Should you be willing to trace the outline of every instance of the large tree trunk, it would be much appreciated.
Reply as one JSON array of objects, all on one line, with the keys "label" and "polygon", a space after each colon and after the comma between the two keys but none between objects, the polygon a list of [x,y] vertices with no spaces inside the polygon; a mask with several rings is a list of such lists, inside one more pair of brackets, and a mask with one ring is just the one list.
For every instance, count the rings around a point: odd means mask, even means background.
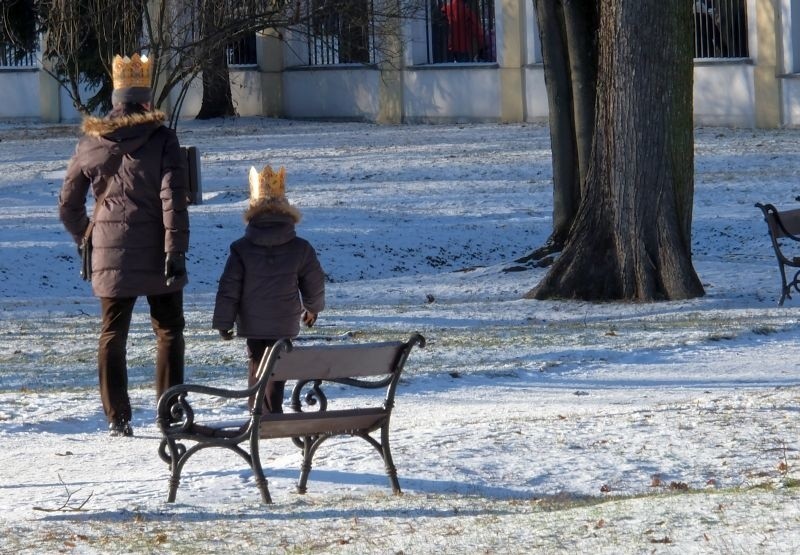
[{"label": "large tree trunk", "polygon": [[692,31],[691,11],[679,2],[631,2],[611,0],[601,3],[600,14],[597,102],[592,153],[579,210],[563,251],[540,284],[526,295],[531,298],[578,298],[588,300],[631,300],[684,299],[705,294],[691,262],[691,205],[693,196]]}]

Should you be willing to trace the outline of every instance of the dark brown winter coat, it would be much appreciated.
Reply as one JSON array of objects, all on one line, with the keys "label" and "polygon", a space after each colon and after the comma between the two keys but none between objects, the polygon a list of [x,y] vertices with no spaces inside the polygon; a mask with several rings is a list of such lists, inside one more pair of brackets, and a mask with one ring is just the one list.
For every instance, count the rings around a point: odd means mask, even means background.
[{"label": "dark brown winter coat", "polygon": [[323,310],[325,303],[324,274],[314,249],[308,241],[296,236],[294,219],[291,215],[266,211],[252,215],[244,236],[231,244],[229,256],[219,283],[212,325],[214,329],[227,331],[233,329],[235,321],[239,336],[255,339],[275,339],[298,336],[302,308],[316,314]]},{"label": "dark brown winter coat", "polygon": [[175,132],[162,124],[166,116],[161,112],[135,112],[118,105],[106,118],[88,117],[82,124],[83,135],[69,164],[59,198],[59,211],[61,220],[76,242],[80,242],[89,221],[85,201],[90,188],[95,200],[108,191],[96,214],[93,235],[92,286],[95,296],[116,298],[163,294],[180,290],[188,282],[185,276],[167,288],[164,276],[165,252],[187,252],[189,241],[189,222],[187,206],[186,164]]}]

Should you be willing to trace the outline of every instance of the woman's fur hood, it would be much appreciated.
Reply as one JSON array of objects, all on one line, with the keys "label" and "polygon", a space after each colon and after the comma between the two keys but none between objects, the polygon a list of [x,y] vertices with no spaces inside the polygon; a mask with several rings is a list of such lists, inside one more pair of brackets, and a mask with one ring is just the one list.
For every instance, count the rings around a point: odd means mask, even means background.
[{"label": "woman's fur hood", "polygon": [[158,110],[131,114],[118,117],[104,117],[88,116],[82,121],[81,129],[84,134],[91,137],[99,137],[111,134],[121,129],[146,124],[162,124],[166,119],[166,114]]}]

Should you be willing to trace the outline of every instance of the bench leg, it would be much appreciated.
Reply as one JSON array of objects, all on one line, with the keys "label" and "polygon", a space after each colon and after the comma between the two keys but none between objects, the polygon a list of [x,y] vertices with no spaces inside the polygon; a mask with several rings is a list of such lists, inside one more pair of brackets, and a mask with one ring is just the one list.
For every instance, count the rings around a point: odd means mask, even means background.
[{"label": "bench leg", "polygon": [[782,282],[781,295],[778,305],[779,307],[783,306],[784,302],[787,297],[790,298],[790,288],[787,284],[786,276],[784,267],[781,263],[780,267],[781,279]]},{"label": "bench leg", "polygon": [[393,492],[397,495],[403,494],[402,493],[397,476],[397,472],[393,461],[389,444],[389,431],[388,422],[381,427],[381,442],[378,441],[367,433],[363,432],[356,434],[364,439],[376,449],[382,458]]},{"label": "bench leg", "polygon": [[317,438],[309,436],[302,439],[302,448],[303,460],[301,464],[301,473],[296,488],[297,494],[305,494],[307,491],[307,483],[310,472],[312,468],[312,460],[315,452],[322,440],[322,438]]},{"label": "bench leg", "polygon": [[394,494],[399,495],[402,493],[397,476],[396,468],[393,462],[389,445],[389,432],[388,425],[384,425],[381,429],[381,454],[383,458],[388,477]]},{"label": "bench leg", "polygon": [[181,482],[181,472],[187,460],[194,450],[188,452],[184,449],[178,449],[176,452],[176,458],[170,466],[171,470],[169,481],[169,492],[167,495],[167,503],[173,503],[178,492],[178,486]]},{"label": "bench leg", "polygon": [[265,504],[272,504],[272,500],[268,488],[268,484],[261,465],[258,444],[258,439],[257,434],[254,434],[253,439],[251,439],[251,450],[250,455],[251,467],[255,476],[256,485],[261,493],[262,501]]},{"label": "bench leg", "polygon": [[263,504],[273,504],[268,488],[268,484],[265,478],[263,478],[263,473],[261,477],[256,476],[256,484],[261,494]]},{"label": "bench leg", "polygon": [[782,285],[781,296],[778,304],[779,308],[783,306],[786,299],[792,299],[791,293],[793,289],[800,292],[800,270],[794,271],[795,266],[791,268],[794,272],[791,282],[787,278],[785,265],[780,263],[780,269]]},{"label": "bench leg", "polygon": [[175,501],[180,479],[173,475],[169,480],[169,488],[167,502],[171,503]]},{"label": "bench leg", "polygon": [[173,440],[163,439],[159,446],[159,457],[170,465],[170,477],[168,481],[168,491],[167,502],[171,503],[175,501],[177,490],[179,486],[181,471],[187,455],[185,446]]},{"label": "bench leg", "polygon": [[[363,438],[374,447],[382,457],[392,490],[394,494],[399,495],[402,493],[397,476],[396,468],[394,464],[389,445],[389,430],[388,424],[381,428],[381,441],[379,442],[367,433],[361,432],[352,434]],[[320,444],[330,436],[308,436],[296,443],[302,447],[303,460],[301,464],[301,473],[296,488],[297,494],[305,494],[307,491],[307,484],[309,475],[312,468],[312,463],[313,457]]]}]

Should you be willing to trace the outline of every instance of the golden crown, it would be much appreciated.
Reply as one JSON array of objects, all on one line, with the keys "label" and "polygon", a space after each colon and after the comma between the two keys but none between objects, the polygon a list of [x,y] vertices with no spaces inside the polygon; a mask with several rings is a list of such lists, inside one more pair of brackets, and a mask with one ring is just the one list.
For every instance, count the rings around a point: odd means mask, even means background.
[{"label": "golden crown", "polygon": [[271,166],[267,165],[259,173],[254,166],[250,168],[249,178],[250,190],[250,200],[251,204],[263,199],[278,200],[284,199],[285,195],[285,167],[282,166],[276,173]]},{"label": "golden crown", "polygon": [[131,57],[116,55],[113,60],[112,67],[112,71],[113,89],[119,89],[134,87],[140,87],[149,88],[151,83],[151,63],[147,56],[141,56],[137,53]]}]

